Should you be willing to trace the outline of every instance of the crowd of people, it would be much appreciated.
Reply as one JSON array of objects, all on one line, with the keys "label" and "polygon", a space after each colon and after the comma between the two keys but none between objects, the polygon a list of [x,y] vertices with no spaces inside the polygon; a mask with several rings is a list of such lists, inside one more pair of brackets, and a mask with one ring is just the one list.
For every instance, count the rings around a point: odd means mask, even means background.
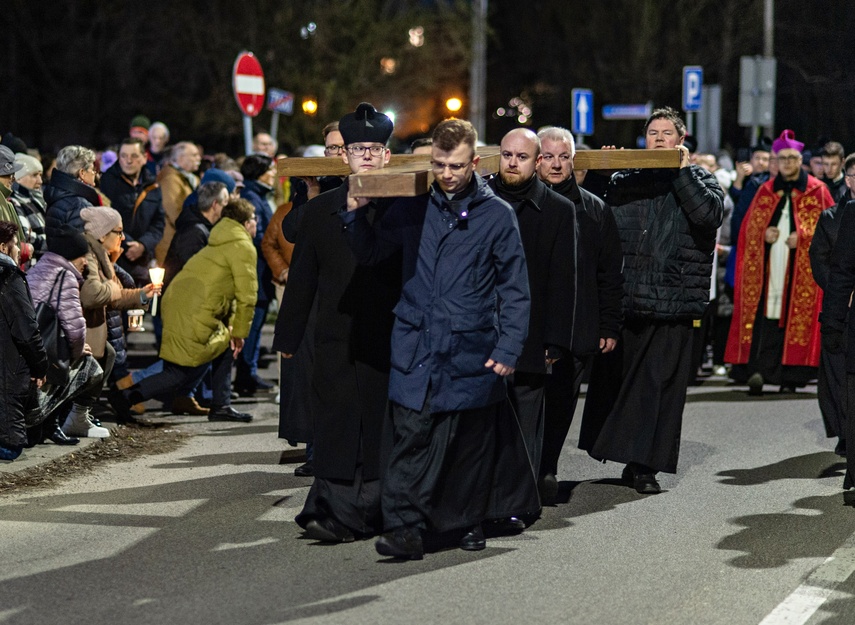
[{"label": "crowd of people", "polygon": [[[405,198],[367,198],[343,176],[279,177],[275,138],[259,132],[250,156],[207,156],[190,140],[169,145],[169,128],[139,115],[115,149],[98,153],[79,145],[66,146],[49,162],[8,134],[0,147],[0,289],[10,296],[3,299],[3,385],[8,400],[0,414],[0,459],[11,460],[46,438],[59,445],[111,434],[92,412],[102,393],[120,425],[139,425],[148,399],[161,399],[172,412],[245,423],[253,418],[232,408],[232,398],[272,389],[258,373],[262,328],[274,301],[279,307],[272,348],[279,354],[279,438],[306,445],[306,462],[294,474],[315,478],[297,522],[309,538],[332,543],[377,536],[377,553],[398,559],[421,559],[428,540],[450,541],[466,551],[483,549],[489,536],[523,532],[557,496],[559,461],[585,379],[588,383],[578,445],[595,459],[622,464],[621,480],[642,495],[661,493],[656,474],[677,472],[683,411],[689,386],[710,375],[728,377],[750,395],[794,392],[815,380],[826,432],[849,463],[844,488],[855,486],[855,449],[846,454],[855,386],[855,333],[846,333],[855,266],[849,235],[855,226],[855,154],[846,157],[842,144],[824,139],[811,151],[789,130],[731,155],[699,153],[676,110],[656,109],[643,126],[646,148],[678,150],[679,167],[588,172],[574,168],[577,146],[566,128],[514,129],[500,140],[498,172],[480,175],[477,132],[469,122],[450,118],[411,148],[428,161],[434,177],[427,193]],[[303,155],[340,159],[353,175],[382,170],[390,164],[393,120],[364,103],[323,130],[323,146],[309,146]],[[144,308],[162,294],[154,325],[160,358],[145,369],[129,370],[127,358],[128,309]],[[149,270],[165,268],[162,282]]]}]

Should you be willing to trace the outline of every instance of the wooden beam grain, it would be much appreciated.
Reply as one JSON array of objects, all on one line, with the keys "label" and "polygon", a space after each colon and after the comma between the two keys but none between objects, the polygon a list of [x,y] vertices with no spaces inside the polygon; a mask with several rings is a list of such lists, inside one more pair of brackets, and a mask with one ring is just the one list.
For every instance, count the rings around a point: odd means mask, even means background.
[{"label": "wooden beam grain", "polygon": [[[408,197],[426,193],[433,181],[429,155],[393,155],[389,164],[384,169],[371,172],[349,175],[351,189],[358,189],[362,197]],[[601,170],[617,170],[631,168],[678,168],[680,161],[680,152],[676,149],[650,150],[633,149],[629,150],[585,150],[577,152],[574,163],[576,169]],[[350,171],[348,166],[339,158],[280,158],[277,163],[279,176],[347,176]],[[480,160],[477,170],[482,176],[498,172],[500,156],[498,146],[479,147]]]}]

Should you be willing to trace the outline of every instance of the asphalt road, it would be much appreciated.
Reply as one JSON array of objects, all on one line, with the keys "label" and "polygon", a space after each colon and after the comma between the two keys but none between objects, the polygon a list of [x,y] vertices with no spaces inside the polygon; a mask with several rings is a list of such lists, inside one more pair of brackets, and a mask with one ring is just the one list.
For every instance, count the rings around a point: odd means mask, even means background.
[{"label": "asphalt road", "polygon": [[690,391],[678,474],[660,476],[664,494],[644,497],[618,482],[622,466],[597,463],[575,447],[578,430],[574,426],[562,459],[560,500],[532,528],[517,537],[490,540],[484,552],[439,551],[418,562],[397,563],[378,558],[371,540],[327,547],[304,539],[294,521],[311,481],[291,475],[295,464],[278,464],[285,443],[276,438],[278,408],[270,403],[242,404],[257,416],[252,425],[222,425],[188,417],[172,420],[198,434],[179,451],[111,465],[52,490],[12,494],[0,498],[0,622],[18,625],[152,623],[268,625],[278,623],[382,624],[389,623],[752,624],[794,623],[850,625],[855,621],[855,510],[842,504],[842,460],[832,453],[833,442],[825,438],[812,386],[796,396],[768,395],[754,399],[715,380]]}]

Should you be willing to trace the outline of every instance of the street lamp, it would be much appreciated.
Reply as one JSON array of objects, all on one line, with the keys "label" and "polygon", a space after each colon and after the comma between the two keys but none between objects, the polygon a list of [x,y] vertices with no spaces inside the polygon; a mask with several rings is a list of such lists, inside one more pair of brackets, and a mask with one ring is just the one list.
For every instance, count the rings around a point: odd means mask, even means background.
[{"label": "street lamp", "polygon": [[446,102],[446,107],[450,112],[454,113],[458,112],[462,108],[463,104],[462,100],[457,97],[451,97]]},{"label": "street lamp", "polygon": [[314,98],[310,97],[305,97],[302,101],[302,108],[303,112],[307,115],[314,115],[317,111],[318,107],[318,103]]}]

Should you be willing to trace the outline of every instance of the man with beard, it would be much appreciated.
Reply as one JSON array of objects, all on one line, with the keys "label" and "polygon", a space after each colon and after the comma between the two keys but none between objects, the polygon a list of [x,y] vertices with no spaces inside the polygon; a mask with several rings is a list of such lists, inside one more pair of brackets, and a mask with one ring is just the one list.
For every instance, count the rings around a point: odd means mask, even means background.
[{"label": "man with beard", "polygon": [[656,477],[657,472],[675,473],[678,460],[682,418],[690,372],[693,326],[701,319],[709,303],[713,253],[723,212],[723,193],[713,175],[690,162],[688,149],[683,144],[687,128],[677,112],[670,108],[656,109],[645,123],[646,149],[680,149],[680,169],[625,170],[612,175],[605,198],[612,205],[624,255],[624,324],[618,346],[613,355],[618,365],[605,374],[594,369],[584,411],[580,444],[593,458],[627,463],[621,478],[641,494],[656,494],[662,492]]},{"label": "man with beard", "polygon": [[428,194],[396,201],[372,226],[365,211],[366,198],[348,198],[348,213],[341,215],[347,239],[360,263],[374,265],[400,251],[403,255],[402,295],[394,309],[389,390],[392,444],[381,493],[384,533],[375,544],[378,554],[400,559],[422,559],[424,551],[422,533],[427,531],[463,533],[458,546],[465,550],[484,550],[486,543],[481,523],[487,518],[494,467],[497,410],[507,397],[505,377],[513,373],[527,334],[530,302],[524,252],[513,209],[491,191],[484,180],[474,172],[480,160],[475,151],[477,133],[470,122],[451,118],[440,123],[433,133],[431,164],[435,180]]},{"label": "man with beard", "polygon": [[[349,187],[348,182],[305,203],[272,346],[287,358],[295,354],[302,340],[313,340],[316,347],[310,386],[313,421],[313,470],[315,478],[303,509],[295,519],[308,537],[323,542],[351,542],[357,536],[369,536],[381,529],[380,498],[380,452],[383,421],[386,411],[393,307],[400,293],[400,257],[392,257],[374,267],[359,266],[342,235],[338,213],[346,209]],[[341,157],[353,173],[382,170],[392,155],[385,145],[393,130],[392,120],[365,102],[338,123],[345,147]],[[366,220],[377,221],[383,214],[387,201],[365,204]],[[306,326],[317,295],[317,322],[312,336],[306,336]]]},{"label": "man with beard", "polygon": [[509,131],[501,141],[499,177],[491,179],[489,187],[513,207],[517,218],[525,254],[531,300],[528,335],[514,374],[509,377],[510,408],[502,411],[497,425],[498,451],[490,516],[493,521],[487,528],[488,532],[504,533],[522,531],[526,521],[536,516],[540,508],[537,492],[537,478],[544,439],[544,393],[551,367],[570,355],[573,330],[573,314],[576,303],[576,215],[573,203],[548,188],[535,174],[542,161],[540,138],[532,131],[520,128]]},{"label": "man with beard", "polygon": [[545,395],[545,420],[543,446],[539,477],[539,490],[543,504],[554,503],[558,487],[557,477],[558,461],[576,409],[584,372],[597,354],[608,354],[615,349],[620,332],[622,318],[621,301],[623,290],[623,257],[620,240],[612,209],[598,197],[579,186],[574,170],[575,144],[571,131],[558,127],[548,127],[539,131],[542,158],[537,168],[538,177],[556,192],[574,203],[576,218],[576,306],[573,317],[573,341],[570,353],[553,364],[552,374],[547,377]]}]

